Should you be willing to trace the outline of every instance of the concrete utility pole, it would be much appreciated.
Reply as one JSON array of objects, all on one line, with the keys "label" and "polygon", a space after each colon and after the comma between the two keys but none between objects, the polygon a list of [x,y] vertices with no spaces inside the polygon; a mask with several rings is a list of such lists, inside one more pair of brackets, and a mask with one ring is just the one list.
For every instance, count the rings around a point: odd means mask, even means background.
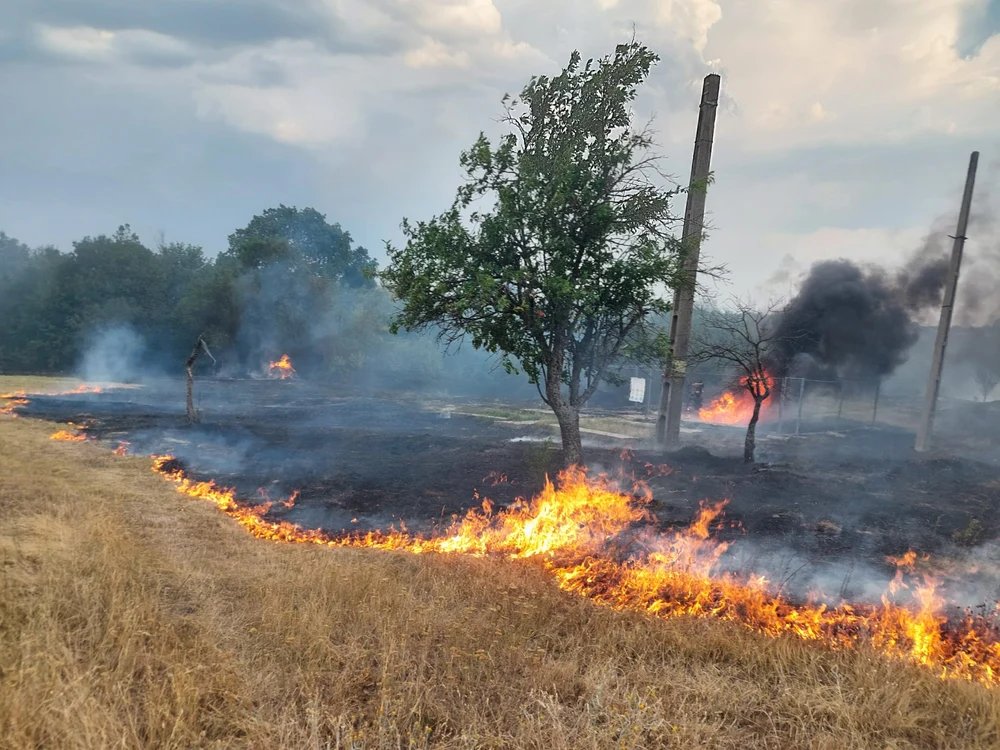
[{"label": "concrete utility pole", "polygon": [[683,404],[686,367],[697,273],[703,232],[707,188],[721,80],[719,74],[709,74],[704,80],[683,228],[682,244],[685,254],[682,267],[684,282],[675,292],[670,335],[670,350],[663,374],[663,386],[656,430],[657,443],[674,445],[679,439],[680,422]]},{"label": "concrete utility pole", "polygon": [[948,274],[935,343],[932,363],[921,420],[917,434],[915,446],[915,451],[922,452],[929,450],[930,439],[940,387],[944,360],[953,311],[975,180],[979,153],[974,151],[970,157],[967,175],[956,232],[953,238],[953,245]]}]

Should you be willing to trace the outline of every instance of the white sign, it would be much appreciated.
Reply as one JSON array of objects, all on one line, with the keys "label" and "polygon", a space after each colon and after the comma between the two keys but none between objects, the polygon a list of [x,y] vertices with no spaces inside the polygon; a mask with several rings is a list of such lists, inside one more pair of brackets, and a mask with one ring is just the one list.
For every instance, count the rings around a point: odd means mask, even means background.
[{"label": "white sign", "polygon": [[645,399],[646,379],[642,378],[631,377],[629,399],[630,402],[643,403]]}]

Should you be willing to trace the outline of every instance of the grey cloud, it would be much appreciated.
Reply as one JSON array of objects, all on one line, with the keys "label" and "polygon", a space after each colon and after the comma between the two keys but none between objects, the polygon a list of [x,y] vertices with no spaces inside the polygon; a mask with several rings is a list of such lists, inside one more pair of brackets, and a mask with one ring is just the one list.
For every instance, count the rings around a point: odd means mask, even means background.
[{"label": "grey cloud", "polygon": [[331,52],[378,55],[393,51],[393,39],[383,34],[358,35],[347,20],[338,17],[317,0],[295,3],[284,3],[271,0],[94,0],[85,3],[74,0],[53,0],[40,4],[25,0],[8,0],[12,4],[5,12],[7,35],[0,34],[0,60],[32,62],[61,61],[61,56],[41,46],[37,38],[38,24],[58,28],[87,27],[118,32],[152,32],[172,38],[186,46],[188,50],[146,49],[139,45],[125,50],[126,61],[138,65],[154,67],[187,65],[195,59],[217,58],[233,48],[260,46],[282,39],[308,40]]},{"label": "grey cloud", "polygon": [[272,0],[93,0],[83,3],[73,0],[49,0],[34,10],[34,18],[43,23],[65,26],[85,25],[112,30],[141,28],[200,43],[218,45],[238,45],[259,43],[278,38],[311,38],[321,31],[325,20],[314,3],[279,3]]},{"label": "grey cloud", "polygon": [[960,28],[957,47],[960,54],[967,57],[976,55],[984,44],[991,36],[1000,32],[1000,0],[989,0],[985,5],[977,4],[970,8],[966,15]]}]

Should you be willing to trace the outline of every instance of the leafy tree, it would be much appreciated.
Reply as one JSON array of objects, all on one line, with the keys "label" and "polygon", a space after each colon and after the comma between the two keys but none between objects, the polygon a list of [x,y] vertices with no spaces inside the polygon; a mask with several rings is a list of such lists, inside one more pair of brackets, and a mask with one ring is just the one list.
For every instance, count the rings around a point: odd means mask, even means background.
[{"label": "leafy tree", "polygon": [[108,322],[126,322],[140,324],[148,321],[148,314],[162,306],[163,279],[154,253],[142,244],[128,224],[119,227],[113,236],[88,237],[76,242],[60,283],[67,300],[74,306],[70,316],[76,329],[81,330],[87,324],[98,324]]},{"label": "leafy tree", "polygon": [[26,270],[30,263],[31,258],[30,249],[24,244],[0,231],[0,288],[6,288],[22,273]]},{"label": "leafy tree", "polygon": [[225,359],[225,353],[233,346],[240,322],[240,306],[235,287],[235,282],[240,270],[236,263],[220,257],[192,278],[177,301],[173,313],[173,318],[176,322],[176,353],[185,356],[184,341],[187,346],[201,334],[210,342],[216,354]]},{"label": "leafy tree", "polygon": [[629,106],[658,56],[634,42],[618,46],[613,55],[583,63],[576,51],[558,77],[533,76],[518,98],[503,97],[510,131],[494,146],[483,134],[459,159],[467,178],[448,211],[426,222],[402,223],[407,242],[401,249],[387,244],[391,265],[381,276],[403,305],[393,322],[394,330],[438,327],[446,343],[469,336],[474,346],[499,354],[508,370],[522,369],[558,418],[566,463],[582,462],[579,413],[626,344],[638,334],[650,315],[667,310],[662,284],[673,285],[680,277],[678,244],[669,230],[674,222],[668,204],[675,191],[661,187],[649,130],[634,130]]},{"label": "leafy tree", "polygon": [[7,372],[32,372],[47,371],[63,367],[66,360],[66,350],[73,344],[73,332],[68,329],[59,310],[60,289],[57,282],[67,258],[52,247],[30,252],[20,243],[4,235],[5,241],[0,244],[0,261],[5,261],[0,276],[0,320],[4,321],[0,329],[0,370]]},{"label": "leafy tree", "polygon": [[278,261],[303,266],[316,275],[341,281],[350,286],[371,286],[376,267],[365,248],[352,246],[352,237],[337,224],[328,224],[325,216],[312,208],[301,209],[280,205],[276,208],[270,208],[255,216],[245,228],[239,229],[229,236],[229,253],[238,259],[247,268],[260,268]]}]

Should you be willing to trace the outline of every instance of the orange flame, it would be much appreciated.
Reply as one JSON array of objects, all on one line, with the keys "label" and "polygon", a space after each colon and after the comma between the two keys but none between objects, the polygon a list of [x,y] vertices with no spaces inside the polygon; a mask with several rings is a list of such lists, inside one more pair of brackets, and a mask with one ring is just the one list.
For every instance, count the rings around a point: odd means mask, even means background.
[{"label": "orange flame", "polygon": [[59,429],[50,436],[50,440],[72,442],[81,442],[87,440],[86,428],[71,422],[66,422],[67,426],[72,429]]},{"label": "orange flame", "polygon": [[0,413],[14,417],[18,417],[17,410],[29,403],[29,399],[26,399],[26,391],[15,391],[17,392],[8,393],[0,395],[0,398],[6,401],[0,408]]},{"label": "orange flame", "polygon": [[82,384],[70,390],[60,392],[53,395],[64,395],[88,393],[103,393],[103,387],[84,384]]},{"label": "orange flame", "polygon": [[288,354],[284,354],[276,361],[269,362],[269,376],[273,378],[286,379],[292,378],[296,373]]},{"label": "orange flame", "polygon": [[[27,405],[31,401],[26,397],[30,394],[23,390],[13,392],[0,394],[0,400],[5,401],[0,407],[0,414],[16,417],[18,409]],[[101,387],[82,384],[69,390],[64,391],[48,392],[41,395],[68,395],[84,393],[100,393],[104,391]]]},{"label": "orange flame", "polygon": [[51,434],[50,439],[57,441],[77,442],[86,440],[87,436],[81,433],[68,431],[68,430],[61,429]]},{"label": "orange flame", "polygon": [[[731,425],[745,425],[751,420],[754,409],[754,399],[748,387],[749,377],[743,377],[740,382],[740,386],[736,389],[724,392],[707,406],[698,410],[698,417],[700,421],[716,424]],[[761,389],[762,384],[768,393],[773,393],[774,387],[774,379],[768,374],[764,374],[763,378],[753,384],[753,388],[763,394]],[[769,401],[765,399],[761,405],[761,418],[765,415],[769,407]]]},{"label": "orange flame", "polygon": [[[830,606],[823,603],[796,604],[771,591],[765,578],[718,572],[718,564],[728,545],[712,538],[710,530],[718,524],[726,501],[703,507],[690,527],[661,534],[647,526],[637,530],[644,551],[622,559],[621,533],[651,518],[647,508],[651,495],[643,484],[636,487],[633,494],[622,493],[606,476],[591,478],[580,468],[568,469],[531,501],[521,500],[498,512],[487,499],[439,535],[421,536],[398,530],[332,535],[264,517],[272,504],[241,505],[232,489],[190,479],[171,455],[153,458],[153,469],[175,483],[181,493],[213,503],[255,537],[274,541],[427,553],[496,555],[533,560],[554,575],[561,587],[613,608],[635,610],[665,618],[681,616],[709,617],[732,621],[770,636],[788,635],[823,642],[834,648],[872,647],[892,657],[931,667],[942,677],[955,677],[991,685],[1000,684],[1000,634],[995,626],[971,615],[956,623],[941,615],[942,602],[929,575],[911,590],[901,574],[916,562],[916,554],[903,556],[894,584],[879,604]],[[898,591],[910,592],[913,604],[907,607],[890,597]]]}]

